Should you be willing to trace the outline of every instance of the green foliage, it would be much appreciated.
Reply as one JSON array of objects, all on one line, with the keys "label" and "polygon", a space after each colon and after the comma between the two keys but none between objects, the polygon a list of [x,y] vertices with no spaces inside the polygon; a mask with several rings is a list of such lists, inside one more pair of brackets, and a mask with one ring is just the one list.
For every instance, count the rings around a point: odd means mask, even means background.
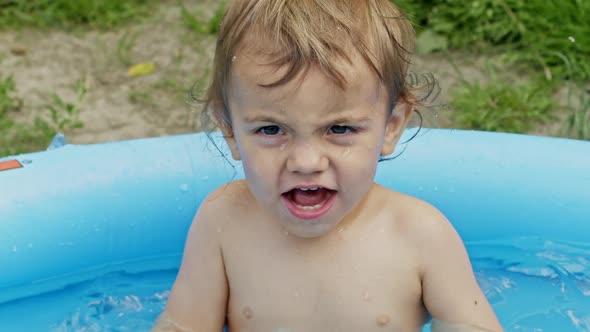
[{"label": "green foliage", "polygon": [[590,97],[585,93],[581,93],[579,102],[581,107],[577,108],[572,108],[570,113],[569,113],[566,121],[564,127],[565,132],[568,137],[577,139],[586,140],[590,140]]},{"label": "green foliage", "polygon": [[430,0],[412,1],[408,0],[398,1],[392,0],[408,12],[410,16],[419,27],[417,31],[430,30],[432,34],[444,36],[448,39],[449,47],[460,49],[485,49],[490,45],[504,54],[508,60],[529,64],[544,71],[547,78],[564,75],[567,71],[563,62],[554,52],[559,52],[565,55],[578,70],[573,73],[575,79],[590,79],[590,38],[590,1],[582,0],[480,0],[476,1],[458,0]]},{"label": "green foliage", "polygon": [[204,16],[202,12],[191,13],[186,6],[182,0],[177,0],[178,4],[181,10],[183,20],[186,25],[193,31],[200,34],[216,34],[218,31],[225,11],[226,5],[226,1],[221,1],[211,17],[205,20],[202,17]]},{"label": "green foliage", "polygon": [[26,0],[0,0],[0,29],[27,27],[51,28],[68,28],[74,26],[87,26],[93,28],[110,28],[115,27],[142,16],[149,14],[149,6],[156,1],[150,0]]},{"label": "green foliage", "polygon": [[52,102],[43,107],[48,111],[48,119],[38,116],[32,124],[17,122],[11,119],[0,109],[0,156],[12,155],[45,149],[57,133],[83,127],[83,123],[78,118],[80,111],[80,106],[87,91],[87,89],[83,81],[79,81],[73,86],[77,96],[76,102],[72,103],[67,102],[55,93],[51,97]]},{"label": "green foliage", "polygon": [[20,100],[15,97],[16,87],[12,75],[10,75],[4,78],[3,77],[2,73],[0,73],[0,120],[4,114],[9,111],[17,111],[20,107]]},{"label": "green foliage", "polygon": [[487,84],[483,85],[478,82],[474,83],[463,81],[461,86],[453,91],[451,104],[454,108],[452,117],[455,124],[459,128],[501,132],[524,133],[532,129],[535,124],[542,123],[551,118],[550,112],[555,104],[551,97],[555,86],[544,80],[537,80],[515,83],[497,78],[494,69],[490,67],[490,78]]}]

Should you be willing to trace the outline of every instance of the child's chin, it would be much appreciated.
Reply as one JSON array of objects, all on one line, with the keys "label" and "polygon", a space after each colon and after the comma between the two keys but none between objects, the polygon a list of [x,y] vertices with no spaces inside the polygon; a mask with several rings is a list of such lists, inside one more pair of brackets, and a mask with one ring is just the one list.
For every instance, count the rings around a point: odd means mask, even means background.
[{"label": "child's chin", "polygon": [[307,220],[303,221],[290,216],[286,222],[283,222],[283,226],[288,233],[290,235],[302,238],[316,238],[324,236],[331,232],[336,226],[326,222],[326,220]]}]

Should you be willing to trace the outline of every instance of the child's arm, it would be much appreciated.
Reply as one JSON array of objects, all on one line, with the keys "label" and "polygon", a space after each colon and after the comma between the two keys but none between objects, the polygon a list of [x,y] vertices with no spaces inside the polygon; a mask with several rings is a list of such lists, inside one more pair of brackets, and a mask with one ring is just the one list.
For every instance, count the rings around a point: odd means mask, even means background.
[{"label": "child's arm", "polygon": [[152,332],[219,332],[223,330],[225,319],[228,290],[220,243],[220,234],[217,230],[220,219],[216,212],[221,210],[217,200],[210,200],[206,199],[200,208],[193,222],[187,238],[181,266],[176,280],[170,294],[165,311],[160,317],[153,328]]},{"label": "child's arm", "polygon": [[[439,212],[433,209],[432,218],[427,219],[422,229],[419,243],[424,264],[422,270],[423,301],[428,311],[435,319],[445,322],[473,325],[473,330],[459,330],[463,331],[503,331],[489,303],[479,287],[474,275],[466,250],[458,234],[446,218]],[[445,331],[444,328],[438,329],[433,325],[433,332]]]}]

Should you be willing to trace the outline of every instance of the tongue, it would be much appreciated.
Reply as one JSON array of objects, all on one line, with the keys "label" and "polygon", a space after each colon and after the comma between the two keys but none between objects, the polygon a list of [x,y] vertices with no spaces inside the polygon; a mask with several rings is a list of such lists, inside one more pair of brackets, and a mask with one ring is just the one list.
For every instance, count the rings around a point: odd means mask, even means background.
[{"label": "tongue", "polygon": [[292,200],[297,204],[303,206],[313,206],[321,203],[325,200],[328,193],[328,190],[324,188],[319,188],[316,190],[309,190],[305,191],[298,189],[294,189],[292,192]]}]

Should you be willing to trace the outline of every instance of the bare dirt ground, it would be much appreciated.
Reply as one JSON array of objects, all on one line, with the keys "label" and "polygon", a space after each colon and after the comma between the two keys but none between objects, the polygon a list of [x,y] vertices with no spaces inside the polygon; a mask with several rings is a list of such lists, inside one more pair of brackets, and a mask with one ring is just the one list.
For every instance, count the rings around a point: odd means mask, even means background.
[{"label": "bare dirt ground", "polygon": [[[163,1],[156,12],[143,22],[108,32],[55,31],[51,32],[38,31],[0,32],[0,72],[13,75],[16,83],[18,96],[24,101],[23,109],[15,116],[23,120],[31,120],[37,113],[46,116],[44,105],[50,102],[50,96],[53,92],[71,103],[76,99],[72,86],[76,81],[82,80],[89,90],[80,107],[80,118],[85,127],[67,132],[68,142],[78,144],[103,142],[187,133],[199,130],[198,105],[191,101],[189,92],[194,84],[197,91],[205,86],[214,49],[214,36],[194,33],[183,23],[180,10],[174,1]],[[434,54],[426,56],[417,56],[414,61],[414,71],[433,73],[440,82],[441,92],[435,104],[446,104],[449,99],[449,90],[458,83],[458,75],[444,58]],[[467,57],[458,59],[464,77],[468,79],[485,79],[485,69],[480,60]],[[435,107],[427,113],[426,125],[430,127],[446,127],[451,125],[444,107]],[[132,65],[144,62],[155,62],[155,71],[149,75],[130,78],[126,70]],[[185,1],[189,8],[206,13],[216,6],[213,0]],[[545,126],[535,130],[536,134],[552,134],[556,126]]]}]

